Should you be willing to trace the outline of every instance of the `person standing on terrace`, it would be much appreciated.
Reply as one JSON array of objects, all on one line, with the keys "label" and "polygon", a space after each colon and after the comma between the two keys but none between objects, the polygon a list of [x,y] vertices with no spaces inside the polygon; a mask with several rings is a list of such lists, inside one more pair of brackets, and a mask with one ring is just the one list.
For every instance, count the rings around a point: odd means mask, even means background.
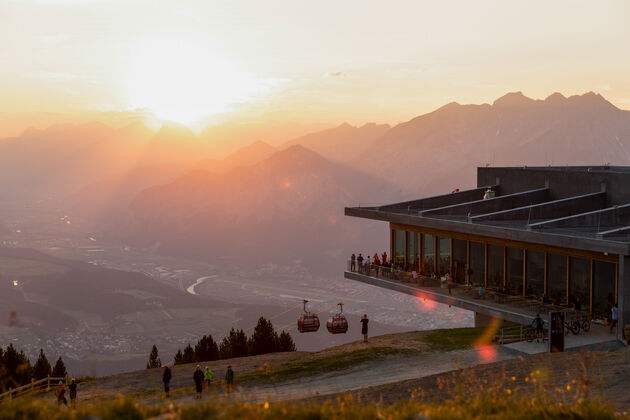
[{"label": "person standing on terrace", "polygon": [[382,254],[382,261],[383,265],[385,265],[387,261],[387,254],[388,253],[384,252]]},{"label": "person standing on terrace", "polygon": [[357,259],[354,253],[352,253],[351,258],[351,265],[350,269],[351,271],[355,271],[356,269],[356,259]]},{"label": "person standing on terrace", "polygon": [[357,259],[359,270],[360,271],[362,270],[363,264],[364,259],[361,253],[360,252],[357,258]]}]

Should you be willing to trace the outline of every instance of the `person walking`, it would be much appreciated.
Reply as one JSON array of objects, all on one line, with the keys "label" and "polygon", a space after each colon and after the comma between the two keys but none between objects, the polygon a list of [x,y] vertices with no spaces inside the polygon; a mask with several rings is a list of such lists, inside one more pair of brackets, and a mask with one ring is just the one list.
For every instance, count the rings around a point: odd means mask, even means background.
[{"label": "person walking", "polygon": [[202,393],[202,388],[204,379],[204,375],[201,369],[200,365],[197,365],[194,372],[193,377],[196,389],[196,399],[201,399]]},{"label": "person walking", "polygon": [[228,393],[232,392],[234,383],[234,373],[232,369],[232,365],[228,365],[226,370],[225,379],[227,390]]},{"label": "person walking", "polygon": [[356,269],[356,260],[357,258],[354,253],[352,253],[351,258],[351,265],[350,269],[351,271],[355,271]]},{"label": "person walking", "polygon": [[384,252],[382,254],[382,264],[386,264],[387,260],[387,254],[388,253]]},{"label": "person walking", "polygon": [[618,308],[616,303],[612,306],[611,311],[611,318],[610,331],[611,335],[613,333],[613,329],[617,326],[618,320]]},{"label": "person walking", "polygon": [[540,338],[543,338],[544,328],[544,322],[539,313],[537,313],[531,324],[532,327],[535,328],[536,342],[538,343]]},{"label": "person walking", "polygon": [[60,407],[63,403],[63,405],[68,406],[68,404],[67,400],[65,396],[66,390],[63,384],[63,381],[60,380],[58,383],[58,386],[55,392],[55,394],[57,398],[57,402]]},{"label": "person walking", "polygon": [[213,376],[213,373],[207,365],[205,368],[204,375],[204,379],[206,382],[208,388],[210,387]]},{"label": "person walking", "polygon": [[76,408],[77,390],[77,384],[75,378],[72,378],[71,382],[68,387],[69,390],[70,404],[72,408]]},{"label": "person walking", "polygon": [[170,399],[170,386],[169,386],[172,375],[171,369],[167,365],[163,365],[163,375],[162,379],[164,386],[165,397]]},{"label": "person walking", "polygon": [[364,344],[368,342],[368,323],[369,321],[366,314],[364,314],[361,318],[360,322],[362,323],[362,331]]}]

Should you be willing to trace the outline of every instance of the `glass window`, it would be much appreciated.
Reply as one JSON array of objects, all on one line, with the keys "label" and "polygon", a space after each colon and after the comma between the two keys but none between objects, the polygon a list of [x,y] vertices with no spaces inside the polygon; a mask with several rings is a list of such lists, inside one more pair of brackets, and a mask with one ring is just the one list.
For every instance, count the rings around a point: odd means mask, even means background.
[{"label": "glass window", "polygon": [[507,293],[514,295],[523,295],[523,273],[524,251],[521,249],[508,247],[506,250],[506,261],[507,265],[506,270],[507,275],[506,284]]},{"label": "glass window", "polygon": [[577,305],[578,300],[580,309],[584,311],[590,311],[590,278],[591,274],[590,259],[570,257],[569,290],[569,304]]},{"label": "glass window", "polygon": [[538,297],[542,296],[544,292],[544,270],[545,264],[544,262],[545,256],[544,252],[526,250],[526,256],[527,260],[526,265],[526,295]]},{"label": "glass window", "polygon": [[422,243],[423,267],[422,272],[426,275],[433,275],[435,268],[435,237],[432,235],[422,234]]},{"label": "glass window", "polygon": [[470,265],[468,273],[470,277],[471,284],[476,285],[484,285],[485,275],[485,244],[478,242],[474,242],[470,241]]},{"label": "glass window", "polygon": [[487,282],[487,287],[500,290],[503,289],[504,265],[504,246],[489,244],[487,246],[488,269]]},{"label": "glass window", "polygon": [[548,297],[556,304],[563,304],[567,302],[567,256],[562,255],[547,253],[547,287]]},{"label": "glass window", "polygon": [[419,234],[414,232],[407,232],[407,245],[408,249],[407,258],[407,262],[410,266],[414,266],[417,264],[419,251]]},{"label": "glass window", "polygon": [[615,263],[593,260],[593,312],[594,316],[609,318],[611,306],[615,303],[615,283],[616,265]]},{"label": "glass window", "polygon": [[467,253],[467,241],[457,239],[453,239],[452,242],[453,264],[453,273],[452,273],[455,283],[466,284],[466,275]]},{"label": "glass window", "polygon": [[451,255],[451,238],[439,237],[438,240],[439,255],[438,266],[438,275],[442,276],[451,271],[450,267]]},{"label": "glass window", "polygon": [[405,231],[399,230],[393,230],[393,243],[394,247],[393,252],[394,260],[399,263],[404,263],[405,249]]}]

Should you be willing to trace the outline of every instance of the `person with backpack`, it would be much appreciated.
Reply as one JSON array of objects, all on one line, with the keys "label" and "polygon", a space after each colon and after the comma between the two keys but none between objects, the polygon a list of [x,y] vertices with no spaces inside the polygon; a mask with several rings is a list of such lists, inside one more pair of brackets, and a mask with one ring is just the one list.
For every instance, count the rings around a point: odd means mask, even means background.
[{"label": "person with backpack", "polygon": [[234,373],[232,369],[232,365],[228,365],[226,371],[225,378],[227,390],[228,393],[232,392],[234,383]]},{"label": "person with backpack", "polygon": [[208,388],[210,387],[213,376],[213,373],[207,365],[205,368],[204,375],[204,379],[206,382]]},{"label": "person with backpack", "polygon": [[170,399],[170,386],[169,386],[172,375],[171,369],[167,365],[163,365],[163,375],[162,379],[164,386],[165,397]]},{"label": "person with backpack", "polygon": [[71,407],[74,408],[76,407],[77,391],[77,384],[75,380],[75,378],[72,378],[71,382],[68,387],[69,391],[70,403]]},{"label": "person with backpack", "polygon": [[196,399],[201,399],[202,394],[202,390],[204,378],[204,375],[201,369],[200,365],[197,365],[193,375],[193,380],[195,384],[196,390]]},{"label": "person with backpack", "polygon": [[531,324],[535,329],[536,339],[537,342],[539,342],[539,338],[543,336],[544,330],[544,322],[539,313],[537,313]]},{"label": "person with backpack", "polygon": [[68,406],[68,404],[67,400],[65,396],[66,390],[64,386],[63,381],[60,380],[58,383],[58,386],[55,392],[55,394],[57,398],[57,402],[60,407],[63,403],[63,405]]}]

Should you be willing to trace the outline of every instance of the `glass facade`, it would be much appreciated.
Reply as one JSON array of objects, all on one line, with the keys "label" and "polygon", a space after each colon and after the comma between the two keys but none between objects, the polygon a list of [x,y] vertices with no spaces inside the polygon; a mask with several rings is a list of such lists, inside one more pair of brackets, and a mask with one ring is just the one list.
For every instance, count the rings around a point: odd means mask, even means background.
[{"label": "glass facade", "polygon": [[547,293],[552,302],[556,304],[567,304],[567,256],[549,253],[547,255]]},{"label": "glass facade", "polygon": [[545,253],[543,252],[527,250],[526,255],[527,260],[526,265],[526,288],[525,295],[538,297],[542,296],[545,291],[544,289],[545,269]]},{"label": "glass facade", "polygon": [[523,295],[524,257],[524,251],[523,249],[507,247],[506,250],[506,289],[509,294],[514,295]]},{"label": "glass facade", "polygon": [[484,285],[485,281],[485,245],[480,242],[474,242],[469,242],[470,250],[470,267],[468,271],[470,278],[471,284],[476,285]]},{"label": "glass facade", "polygon": [[408,245],[407,264],[411,267],[416,267],[419,259],[419,234],[414,232],[407,232],[407,247]]},{"label": "glass facade", "polygon": [[451,238],[439,237],[438,240],[439,257],[438,262],[438,275],[442,276],[451,271],[450,264],[451,266]]},{"label": "glass facade", "polygon": [[615,303],[615,281],[616,263],[593,260],[593,314],[601,316],[606,318],[610,317],[610,313],[611,305]]},{"label": "glass facade", "polygon": [[442,276],[450,272],[456,283],[465,284],[480,285],[517,296],[539,298],[546,293],[550,301],[559,304],[579,307],[583,311],[593,313],[595,317],[610,317],[610,309],[616,298],[616,285],[617,263],[593,259],[486,243],[481,241],[472,241],[409,231],[393,229],[391,233],[392,237],[392,258],[396,263],[406,264],[409,271],[416,270],[427,276],[435,274]]},{"label": "glass facade", "polygon": [[405,255],[405,231],[401,230],[392,230],[393,240],[393,253],[394,261],[400,264],[404,263]]},{"label": "glass facade", "polygon": [[569,305],[579,306],[582,311],[590,311],[590,289],[591,263],[589,259],[582,258],[570,257],[569,278]]},{"label": "glass facade", "polygon": [[453,276],[455,282],[461,284],[466,284],[467,246],[467,241],[457,239],[453,239],[452,242]]},{"label": "glass facade", "polygon": [[488,264],[487,269],[487,287],[492,289],[499,290],[503,290],[504,264],[504,248],[505,247],[491,244],[487,244],[487,251]]},{"label": "glass facade", "polygon": [[422,234],[422,250],[423,262],[422,273],[426,275],[432,275],[435,270],[435,237],[432,235]]}]

